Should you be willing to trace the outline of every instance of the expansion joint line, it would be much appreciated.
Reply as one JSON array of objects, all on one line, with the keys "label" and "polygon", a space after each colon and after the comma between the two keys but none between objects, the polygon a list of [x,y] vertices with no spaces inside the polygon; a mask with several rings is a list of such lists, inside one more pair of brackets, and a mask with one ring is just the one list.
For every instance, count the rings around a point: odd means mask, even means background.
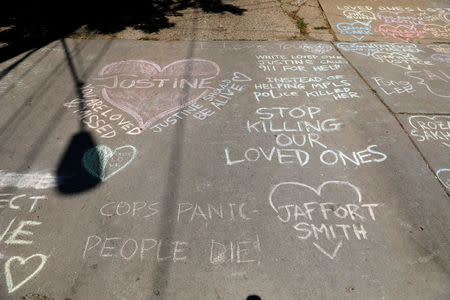
[{"label": "expansion joint line", "polygon": [[369,89],[372,90],[376,97],[384,106],[395,119],[400,127],[406,135],[427,166],[446,193],[450,198],[450,192],[446,188],[443,183],[439,180],[435,171],[431,166],[426,158],[419,148],[416,143],[408,133],[408,132],[400,121],[396,113],[394,113],[391,109],[379,95],[371,86],[368,82],[351,62],[346,58],[335,44],[331,43],[336,50],[347,62]]}]

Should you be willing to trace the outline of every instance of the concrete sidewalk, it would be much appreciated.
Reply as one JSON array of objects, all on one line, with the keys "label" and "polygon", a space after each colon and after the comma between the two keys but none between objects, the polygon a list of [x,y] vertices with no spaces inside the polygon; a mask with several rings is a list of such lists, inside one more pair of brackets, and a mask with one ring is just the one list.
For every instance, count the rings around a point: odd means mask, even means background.
[{"label": "concrete sidewalk", "polygon": [[[370,12],[390,10],[384,2],[372,1],[363,8],[324,2],[257,3],[253,10],[269,11],[276,6],[285,18],[268,41],[140,41],[109,39],[60,39],[0,63],[0,158],[0,250],[0,299],[435,299],[450,298],[450,201],[450,164],[449,41],[430,32],[417,43],[403,43],[397,34],[389,37],[371,29],[382,27],[377,13],[363,39],[361,30],[336,33],[342,23],[368,23],[360,18]],[[223,35],[235,40],[249,25],[258,27],[251,36],[267,36],[270,18],[247,24],[244,16],[252,14],[251,2],[227,1],[235,9],[246,9],[241,20],[231,13],[225,18]],[[165,35],[210,40],[216,31],[196,31],[180,24],[187,20],[185,13]],[[296,21],[321,13],[322,18],[304,34],[299,33]],[[429,15],[445,18],[445,10],[435,2],[416,4]],[[413,20],[400,1],[390,22]],[[413,26],[423,31],[424,23]]]}]

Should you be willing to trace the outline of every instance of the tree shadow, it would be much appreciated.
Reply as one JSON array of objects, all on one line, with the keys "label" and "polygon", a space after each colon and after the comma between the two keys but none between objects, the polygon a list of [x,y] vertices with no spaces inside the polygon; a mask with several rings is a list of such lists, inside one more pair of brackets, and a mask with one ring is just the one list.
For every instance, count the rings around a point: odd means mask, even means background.
[{"label": "tree shadow", "polygon": [[53,41],[66,37],[82,27],[91,33],[106,34],[111,34],[119,32],[129,27],[135,29],[141,30],[146,33],[153,33],[165,28],[169,28],[175,25],[169,21],[169,16],[182,15],[181,11],[188,8],[198,8],[207,13],[230,13],[238,15],[242,15],[246,10],[230,4],[225,4],[220,0],[156,0],[152,1],[133,1],[132,3],[110,2],[103,5],[92,2],[77,1],[77,5],[73,5],[62,11],[46,3],[27,4],[27,7],[17,7],[0,12],[0,63],[23,52],[41,47]]}]

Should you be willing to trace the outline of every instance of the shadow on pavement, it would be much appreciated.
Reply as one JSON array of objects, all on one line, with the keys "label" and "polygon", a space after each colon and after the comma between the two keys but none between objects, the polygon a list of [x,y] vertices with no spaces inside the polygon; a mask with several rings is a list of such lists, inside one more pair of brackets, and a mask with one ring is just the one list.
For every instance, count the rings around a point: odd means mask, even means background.
[{"label": "shadow on pavement", "polygon": [[26,4],[27,7],[17,7],[0,12],[0,63],[26,51],[39,48],[51,42],[68,36],[81,27],[91,32],[101,34],[111,34],[122,31],[128,27],[141,30],[147,33],[156,32],[164,28],[169,28],[175,26],[167,18],[172,15],[181,15],[180,11],[191,7],[200,9],[207,13],[229,13],[242,15],[246,10],[230,4],[225,4],[220,0],[157,0],[153,1],[134,1],[130,3],[115,2],[101,3],[79,1],[74,5],[68,5],[63,11],[45,3]]},{"label": "shadow on pavement", "polygon": [[[58,180],[58,191],[64,194],[73,194],[82,192],[93,188],[101,183],[100,177],[103,169],[103,162],[99,153],[96,149],[96,143],[93,137],[86,129],[84,123],[80,120],[79,124],[80,126],[79,132],[72,137],[61,159],[56,172],[56,176]],[[79,108],[78,113],[81,115],[85,109],[85,101],[82,89],[84,83],[79,77],[68,47],[64,39],[61,39],[61,43],[64,49],[68,66],[72,76],[79,101]],[[89,163],[89,172],[84,164]],[[62,178],[62,181],[58,179]]]},{"label": "shadow on pavement", "polygon": [[[58,191],[64,194],[70,194],[79,193],[93,188],[100,184],[102,180],[88,172],[84,166],[83,157],[88,150],[96,147],[96,144],[90,133],[86,131],[81,131],[73,136],[61,159],[55,176],[58,178]],[[90,166],[95,168],[91,171],[95,174],[101,174],[101,164],[99,152],[95,152],[94,155],[90,155]]]}]

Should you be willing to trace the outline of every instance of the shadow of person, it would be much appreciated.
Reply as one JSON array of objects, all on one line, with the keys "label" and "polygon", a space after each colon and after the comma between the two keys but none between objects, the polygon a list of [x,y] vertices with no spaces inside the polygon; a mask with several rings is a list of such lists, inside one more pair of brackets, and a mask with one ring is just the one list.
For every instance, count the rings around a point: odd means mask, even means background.
[{"label": "shadow of person", "polygon": [[[94,188],[101,183],[101,179],[98,177],[91,174],[85,167],[83,157],[88,150],[95,149],[96,144],[92,136],[89,132],[82,130],[73,136],[60,161],[57,169],[58,187],[58,191],[63,194],[71,194],[80,193]],[[89,153],[89,165],[90,171],[94,174],[101,174],[102,170],[101,169],[102,166],[99,153],[91,150]]]}]

